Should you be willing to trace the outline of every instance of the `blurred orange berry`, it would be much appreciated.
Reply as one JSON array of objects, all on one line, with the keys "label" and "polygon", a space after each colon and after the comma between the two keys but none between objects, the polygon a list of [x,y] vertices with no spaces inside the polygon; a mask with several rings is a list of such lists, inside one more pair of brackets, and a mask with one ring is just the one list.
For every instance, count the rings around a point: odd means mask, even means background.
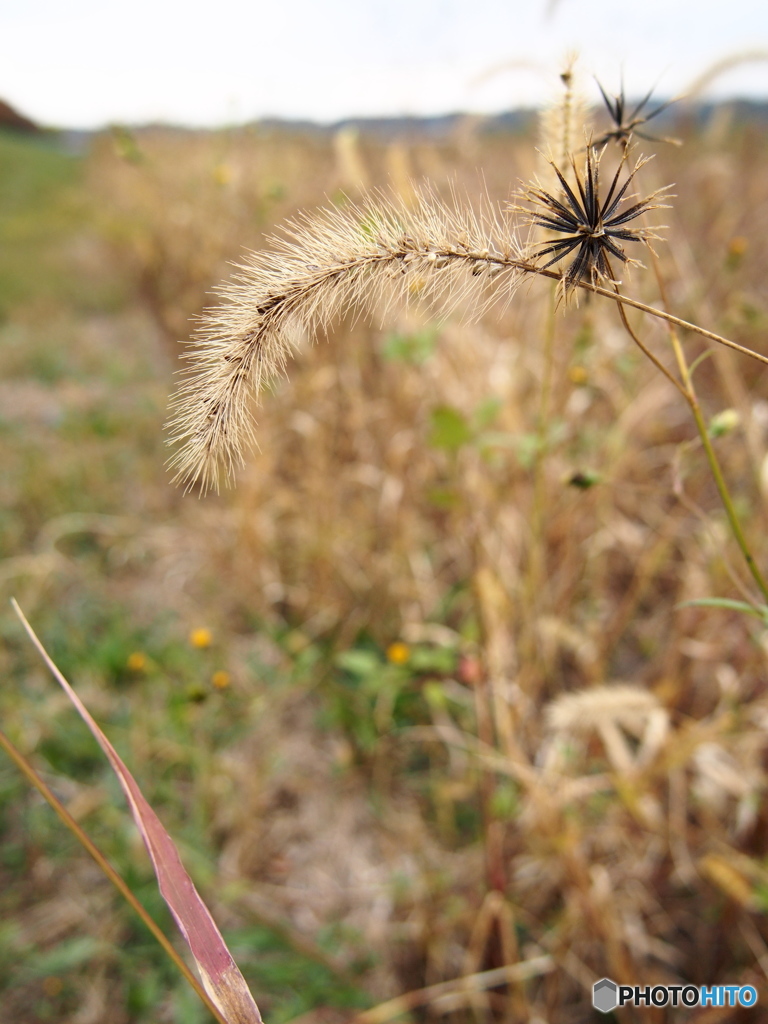
[{"label": "blurred orange berry", "polygon": [[386,657],[389,662],[396,665],[403,665],[409,661],[411,653],[409,646],[402,642],[394,642],[387,647],[386,652]]},{"label": "blurred orange berry", "polygon": [[131,653],[127,659],[126,665],[130,672],[140,672],[144,670],[147,663],[147,659],[144,653],[136,651]]},{"label": "blurred orange berry", "polygon": [[230,674],[224,670],[218,670],[213,673],[211,680],[213,685],[216,689],[222,690],[230,686],[231,680]]},{"label": "blurred orange berry", "polygon": [[474,686],[480,683],[482,679],[482,666],[480,660],[476,657],[469,655],[461,655],[458,667],[458,677],[461,682],[468,686]]},{"label": "blurred orange berry", "polygon": [[747,238],[740,236],[735,236],[728,242],[727,253],[725,263],[726,268],[732,271],[738,270],[742,264],[746,255],[749,245]]},{"label": "blurred orange berry", "polygon": [[213,638],[212,632],[207,628],[202,627],[192,630],[189,634],[189,641],[193,647],[201,649],[207,648],[211,645]]}]

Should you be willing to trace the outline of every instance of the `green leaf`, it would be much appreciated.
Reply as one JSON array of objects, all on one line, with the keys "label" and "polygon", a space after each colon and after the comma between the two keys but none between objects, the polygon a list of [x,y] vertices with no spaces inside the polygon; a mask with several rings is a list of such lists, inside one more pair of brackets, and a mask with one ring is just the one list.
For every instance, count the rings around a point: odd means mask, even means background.
[{"label": "green leaf", "polygon": [[691,607],[711,607],[739,611],[757,618],[768,626],[768,606],[764,605],[753,606],[746,602],[725,598],[702,598],[679,603],[676,608]]},{"label": "green leaf", "polygon": [[29,963],[24,971],[33,977],[43,977],[65,973],[90,961],[107,947],[105,943],[90,936],[82,936],[63,941],[49,951],[36,954],[33,960]]},{"label": "green leaf", "polygon": [[335,659],[336,666],[354,675],[362,677],[381,672],[383,666],[380,658],[375,652],[361,649],[352,649],[338,653]]},{"label": "green leaf", "polygon": [[479,404],[475,409],[473,415],[473,421],[478,430],[482,430],[491,425],[498,415],[503,405],[502,400],[497,397],[490,397]]},{"label": "green leaf", "polygon": [[485,449],[492,449],[496,448],[505,449],[511,449],[518,448],[520,439],[519,435],[506,431],[483,431],[478,440],[481,446]]},{"label": "green leaf", "polygon": [[455,488],[445,487],[434,487],[427,490],[427,495],[429,502],[438,508],[445,509],[451,509],[459,506],[461,499],[459,493]]},{"label": "green leaf", "polygon": [[455,451],[473,439],[473,432],[466,419],[461,412],[451,406],[441,406],[434,409],[431,414],[431,427],[428,442],[431,447],[440,448],[451,451]]},{"label": "green leaf", "polygon": [[544,442],[538,435],[531,433],[526,433],[518,436],[516,440],[517,454],[520,465],[525,469],[530,469],[533,465],[537,457],[544,447]]},{"label": "green leaf", "polygon": [[518,811],[520,802],[519,799],[518,787],[512,782],[504,781],[497,784],[490,801],[490,809],[494,816],[503,819],[509,819],[514,817]]},{"label": "green leaf", "polygon": [[436,328],[432,328],[410,334],[391,333],[384,340],[382,348],[382,354],[385,359],[395,362],[403,362],[418,365],[423,364],[433,353],[437,342],[438,332]]},{"label": "green leaf", "polygon": [[426,683],[423,688],[424,695],[428,703],[434,708],[442,710],[446,707],[446,699],[443,686],[439,682],[432,681]]},{"label": "green leaf", "polygon": [[447,647],[418,647],[413,649],[410,661],[410,667],[413,672],[425,672],[450,673],[455,669],[457,657],[455,651]]}]

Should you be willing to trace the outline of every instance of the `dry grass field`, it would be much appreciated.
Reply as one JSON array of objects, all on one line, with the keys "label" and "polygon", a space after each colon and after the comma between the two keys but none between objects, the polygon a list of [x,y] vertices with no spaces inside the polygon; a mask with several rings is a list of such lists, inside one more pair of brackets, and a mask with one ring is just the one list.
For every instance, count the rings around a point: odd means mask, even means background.
[{"label": "dry grass field", "polygon": [[[630,338],[612,301],[593,296],[559,303],[555,282],[534,275],[476,320],[460,308],[430,316],[416,302],[363,317],[351,310],[314,344],[304,344],[256,410],[258,444],[230,489],[186,495],[169,481],[164,427],[181,345],[243,248],[261,249],[282,220],[321,205],[343,208],[367,187],[390,187],[406,206],[419,202],[412,184],[427,178],[438,193],[503,203],[543,168],[534,127],[513,135],[467,119],[446,135],[367,136],[246,129],[194,134],[159,129],[101,134],[78,156],[52,141],[0,139],[0,393],[0,727],[27,756],[169,934],[174,930],[118,788],[97,748],[27,643],[7,601],[15,595],[55,659],[122,754],[171,833],[242,969],[268,1024],[411,1021],[570,1023],[607,1019],[591,1009],[592,983],[605,975],[624,984],[753,984],[765,999],[768,970],[768,616],[729,525],[691,409]],[[203,1024],[207,1013],[71,836],[3,754],[0,758],[0,1023],[5,1024]],[[646,215],[648,224],[666,224],[655,252],[626,247],[647,266],[623,273],[623,293],[768,354],[768,140],[763,124],[740,121],[722,109],[702,119],[679,115],[680,147],[643,141],[639,194],[674,183],[670,208]],[[754,562],[768,576],[768,373],[762,363],[680,331],[705,423]],[[616,1017],[630,1022],[758,1020],[765,1010],[633,1008]],[[631,328],[672,374],[679,372],[666,323],[626,308]]]}]

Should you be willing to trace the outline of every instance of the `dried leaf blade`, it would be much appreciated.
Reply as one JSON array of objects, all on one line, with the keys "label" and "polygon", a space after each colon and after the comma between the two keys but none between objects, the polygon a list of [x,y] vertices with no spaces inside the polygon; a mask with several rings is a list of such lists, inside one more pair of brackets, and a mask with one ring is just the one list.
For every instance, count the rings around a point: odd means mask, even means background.
[{"label": "dried leaf blade", "polygon": [[129,770],[74,690],[50,657],[17,603],[13,598],[11,603],[25,630],[54,677],[64,690],[104,752],[118,778],[153,865],[160,890],[195,960],[204,988],[228,1024],[262,1024],[260,1013],[247,985],[210,913],[185,869],[172,839],[147,801]]}]

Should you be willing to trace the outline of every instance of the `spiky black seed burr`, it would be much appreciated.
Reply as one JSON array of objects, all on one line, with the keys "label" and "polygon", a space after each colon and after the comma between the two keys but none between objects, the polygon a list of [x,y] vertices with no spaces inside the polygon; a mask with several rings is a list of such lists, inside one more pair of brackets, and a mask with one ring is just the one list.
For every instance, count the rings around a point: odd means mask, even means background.
[{"label": "spiky black seed burr", "polygon": [[628,112],[626,99],[623,85],[618,95],[609,96],[598,80],[597,84],[612,122],[614,126],[592,144],[596,149],[614,140],[626,151],[633,136],[650,141],[660,141],[680,145],[680,139],[652,136],[638,129],[668,108],[675,100],[670,100],[662,103],[654,109],[643,114],[644,109],[651,99],[652,91],[648,92],[632,110]]},{"label": "spiky black seed burr", "polygon": [[627,224],[648,211],[665,205],[654,201],[668,191],[664,188],[624,208],[627,190],[639,169],[647,161],[639,160],[620,187],[619,183],[625,162],[623,158],[613,177],[605,198],[600,197],[599,166],[604,149],[598,152],[588,145],[583,176],[572,161],[576,187],[574,191],[555,163],[550,161],[562,188],[562,197],[558,199],[538,184],[528,185],[522,196],[538,208],[526,209],[530,222],[565,237],[538,244],[531,255],[534,260],[551,254],[551,258],[539,269],[545,269],[576,251],[576,255],[564,275],[566,289],[571,289],[584,279],[595,285],[604,280],[614,281],[608,257],[613,256],[623,264],[637,264],[621,248],[621,242],[641,242],[649,246],[651,239],[660,237],[648,228],[628,228]]}]

